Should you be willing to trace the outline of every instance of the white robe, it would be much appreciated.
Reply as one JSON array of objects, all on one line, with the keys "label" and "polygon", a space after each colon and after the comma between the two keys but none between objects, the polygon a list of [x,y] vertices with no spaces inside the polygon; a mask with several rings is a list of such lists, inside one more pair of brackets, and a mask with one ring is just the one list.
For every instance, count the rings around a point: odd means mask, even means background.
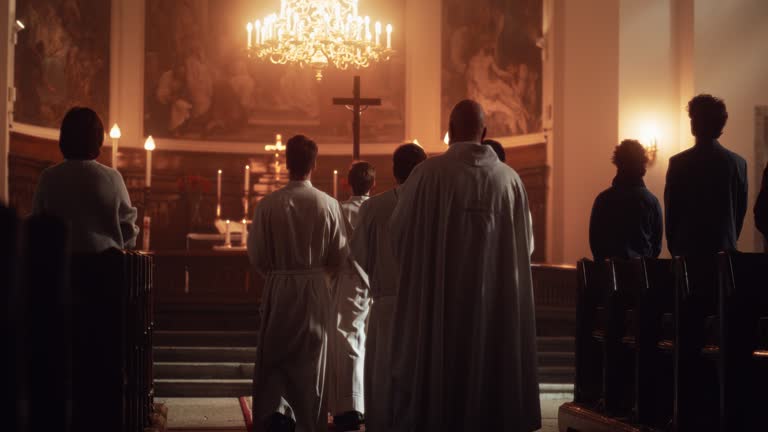
[{"label": "white robe", "polygon": [[369,277],[371,295],[373,299],[370,309],[367,335],[364,380],[366,413],[366,430],[375,432],[388,430],[391,426],[391,355],[392,323],[397,287],[397,268],[389,239],[389,221],[396,204],[399,190],[393,189],[368,199],[361,207],[358,218],[358,223],[351,241],[352,256]]},{"label": "white robe", "polygon": [[137,210],[132,206],[129,195],[121,174],[115,169],[105,166],[94,160],[66,160],[43,171],[34,194],[33,214],[47,214],[60,218],[69,225],[72,251],[86,253],[101,252],[112,247],[121,249],[134,247],[139,230],[136,224]]},{"label": "white robe", "polygon": [[345,224],[338,201],[313,187],[309,181],[299,182],[293,181],[283,188],[267,196],[258,204],[248,241],[248,249],[252,264],[265,278],[262,306],[262,321],[254,373],[253,418],[257,425],[275,411],[293,418],[297,423],[297,432],[324,431],[327,427],[327,410],[325,404],[325,378],[329,328],[333,327],[332,314],[333,310],[330,278],[350,259]]},{"label": "white robe", "polygon": [[[329,378],[329,407],[334,414],[340,414],[350,411],[365,413],[364,388],[364,368],[366,336],[366,329],[371,299],[369,293],[367,276],[354,261],[350,259],[350,265],[338,275],[335,286],[334,304],[336,308],[337,325],[332,342],[331,353],[332,368]],[[368,198],[368,196],[354,196],[340,205],[348,224],[347,228],[351,234],[357,223],[359,208]]]},{"label": "white robe", "polygon": [[393,415],[397,431],[427,430],[475,431],[480,430],[531,431],[541,428],[540,406],[538,389],[534,305],[530,270],[531,226],[526,191],[517,173],[498,159],[491,148],[474,143],[454,143],[444,155],[431,158],[416,167],[403,187],[390,226],[394,251],[400,270],[393,335]]}]

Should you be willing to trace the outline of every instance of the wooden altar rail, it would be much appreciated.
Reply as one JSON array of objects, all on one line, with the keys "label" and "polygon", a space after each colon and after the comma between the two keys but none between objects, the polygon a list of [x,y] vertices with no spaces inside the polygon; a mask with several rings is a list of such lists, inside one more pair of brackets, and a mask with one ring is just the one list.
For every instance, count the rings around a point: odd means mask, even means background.
[{"label": "wooden altar rail", "polygon": [[761,410],[768,402],[768,312],[768,254],[724,254],[716,256],[678,258],[673,261],[645,259],[626,261],[580,262],[576,350],[576,382],[574,403],[565,404],[560,408],[559,421],[561,431],[638,431],[642,430],[711,431],[762,430],[766,426]]},{"label": "wooden altar rail", "polygon": [[[112,250],[99,254],[69,255],[68,250],[68,232],[65,224],[50,217],[33,216],[24,222],[19,249],[9,251],[10,260],[19,262],[17,283],[9,284],[10,334],[16,335],[9,343],[14,374],[10,387],[14,389],[15,410],[10,421],[22,430],[58,430],[138,432],[149,426],[153,405],[152,376],[152,298],[153,260],[151,256],[134,252]],[[7,238],[9,225],[16,223],[15,218],[3,218],[0,237]],[[0,274],[3,280],[9,280],[6,267]]]}]

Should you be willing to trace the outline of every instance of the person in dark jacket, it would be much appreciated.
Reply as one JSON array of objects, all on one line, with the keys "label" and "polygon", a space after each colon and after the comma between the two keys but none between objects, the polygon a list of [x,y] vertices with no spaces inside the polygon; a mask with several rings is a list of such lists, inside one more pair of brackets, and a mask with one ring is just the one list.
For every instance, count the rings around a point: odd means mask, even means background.
[{"label": "person in dark jacket", "polygon": [[754,210],[754,216],[757,229],[762,233],[765,238],[766,246],[768,246],[768,166],[767,164],[763,176],[762,185]]},{"label": "person in dark jacket", "polygon": [[665,191],[666,217],[666,231],[669,250],[673,256],[712,254],[722,251],[732,251],[737,249],[737,241],[742,229],[747,207],[748,182],[746,160],[719,144],[718,138],[722,135],[728,116],[725,104],[721,99],[705,94],[694,97],[688,104],[688,111],[691,123],[691,130],[696,142],[693,147],[670,158]]},{"label": "person in dark jacket", "polygon": [[645,186],[643,179],[648,161],[645,148],[637,140],[625,140],[614,150],[613,161],[617,168],[617,174],[611,187],[599,194],[594,203],[590,223],[590,244],[595,260],[614,258],[658,257],[661,251],[661,246],[663,226],[661,206],[657,198]]}]

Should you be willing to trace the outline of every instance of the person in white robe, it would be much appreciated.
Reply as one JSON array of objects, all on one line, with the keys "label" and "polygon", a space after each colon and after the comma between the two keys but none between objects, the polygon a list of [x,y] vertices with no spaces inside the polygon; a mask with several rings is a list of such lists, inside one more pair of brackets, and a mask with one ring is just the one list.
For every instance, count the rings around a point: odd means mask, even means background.
[{"label": "person in white robe", "polygon": [[[367,276],[353,260],[344,272],[340,273],[335,285],[336,327],[332,340],[332,365],[330,377],[329,402],[335,425],[340,430],[357,430],[364,419],[365,408],[364,391],[364,368],[367,320],[371,301]],[[348,223],[347,227],[351,237],[357,225],[360,207],[369,197],[370,192],[375,184],[376,169],[368,162],[359,161],[352,164],[348,176],[348,182],[352,189],[352,196],[341,204],[342,211]]]},{"label": "person in white robe", "polygon": [[[365,421],[366,431],[376,432],[389,430],[391,426],[391,363],[392,322],[397,288],[397,270],[389,237],[389,221],[398,199],[400,187],[395,188],[373,197],[361,205],[351,244],[352,255],[361,268],[368,274],[372,301],[370,308],[366,342],[364,373],[365,405]],[[403,185],[415,166],[424,161],[427,156],[423,149],[415,144],[404,144],[397,149],[393,156],[393,172],[398,185]]]},{"label": "person in white robe", "polygon": [[449,124],[451,141],[449,149],[442,155],[431,158],[416,167],[402,189],[390,223],[390,233],[399,274],[392,346],[394,429],[400,431],[444,430],[461,431],[496,430],[514,432],[534,431],[541,427],[534,308],[530,261],[532,229],[526,192],[518,174],[499,160],[492,148],[481,144],[485,134],[483,110],[475,101],[464,100],[453,109]]},{"label": "person in white robe", "polygon": [[63,119],[60,134],[60,147],[65,161],[42,171],[33,199],[33,214],[45,214],[59,218],[69,226],[71,251],[78,253],[97,253],[112,248],[125,249],[134,247],[139,230],[136,225],[137,209],[133,207],[125,184],[121,175],[116,169],[102,165],[97,161],[104,139],[104,127],[97,114],[89,108],[76,107],[70,110]]},{"label": "person in white robe", "polygon": [[303,136],[295,136],[287,142],[286,157],[291,181],[283,188],[263,198],[255,209],[255,215],[248,239],[248,251],[252,264],[265,278],[262,305],[261,325],[253,381],[253,419],[258,431],[261,423],[266,430],[310,432],[326,430],[328,417],[326,405],[326,367],[329,331],[333,328],[333,307],[330,281],[349,259],[348,241],[345,224],[338,201],[314,188],[310,180],[316,162],[317,144]]}]

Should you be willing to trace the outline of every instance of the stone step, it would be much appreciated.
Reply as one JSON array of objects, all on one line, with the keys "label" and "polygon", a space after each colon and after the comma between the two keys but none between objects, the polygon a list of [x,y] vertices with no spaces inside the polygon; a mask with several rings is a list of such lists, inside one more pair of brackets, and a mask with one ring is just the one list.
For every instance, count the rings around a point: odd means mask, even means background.
[{"label": "stone step", "polygon": [[208,347],[200,346],[189,347],[181,346],[156,346],[153,348],[154,358],[154,362],[207,362],[211,363],[216,362],[233,362],[246,363],[253,362],[256,357],[256,347],[230,347],[212,346]]},{"label": "stone step", "polygon": [[573,367],[575,364],[575,354],[572,352],[538,352],[538,366],[566,366]]},{"label": "stone step", "polygon": [[238,397],[252,394],[252,379],[154,379],[156,397]]},{"label": "stone step", "polygon": [[232,362],[154,362],[154,374],[156,379],[251,379],[253,376],[253,370],[254,366],[253,362],[248,363]]},{"label": "stone step", "polygon": [[570,384],[574,383],[575,377],[575,367],[540,367],[538,369],[538,378],[540,383],[555,384]]},{"label": "stone step", "polygon": [[258,339],[258,332],[252,331],[188,331],[178,330],[174,331],[166,330],[154,331],[153,337],[154,343],[157,346],[195,347],[256,347]]},{"label": "stone step", "polygon": [[565,336],[563,337],[538,337],[537,340],[538,352],[575,352],[575,337]]}]

